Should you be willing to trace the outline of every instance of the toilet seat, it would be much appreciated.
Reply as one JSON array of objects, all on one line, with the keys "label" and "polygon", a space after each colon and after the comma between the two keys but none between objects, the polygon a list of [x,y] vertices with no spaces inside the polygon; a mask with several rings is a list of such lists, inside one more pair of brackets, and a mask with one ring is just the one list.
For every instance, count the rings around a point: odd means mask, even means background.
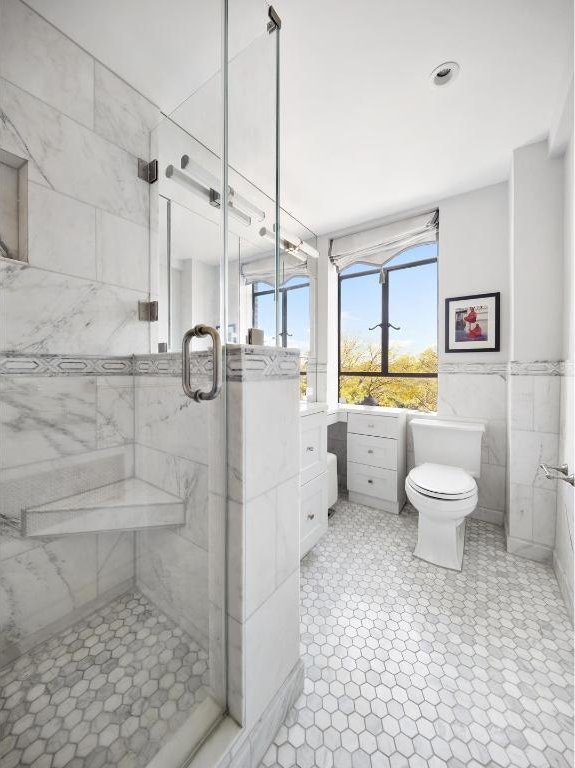
[{"label": "toilet seat", "polygon": [[472,497],[477,490],[476,482],[466,471],[460,468],[447,465],[424,463],[412,469],[408,476],[407,481],[414,491],[424,496],[446,500],[462,500]]}]

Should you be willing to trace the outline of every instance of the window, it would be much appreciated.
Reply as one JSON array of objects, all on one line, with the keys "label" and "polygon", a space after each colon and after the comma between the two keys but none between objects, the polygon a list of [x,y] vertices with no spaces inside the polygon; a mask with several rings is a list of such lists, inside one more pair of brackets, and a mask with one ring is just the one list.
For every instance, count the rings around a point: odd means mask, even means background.
[{"label": "window", "polygon": [[371,396],[379,405],[436,411],[437,407],[437,246],[434,242],[409,248],[397,255],[381,268],[355,263],[339,274],[339,397],[350,403],[358,403]]},{"label": "window", "polygon": [[[279,290],[280,316],[280,335],[282,347],[295,347],[300,349],[300,396],[305,397],[307,386],[307,363],[310,346],[310,286],[309,277],[292,277]],[[275,346],[275,307],[273,287],[266,283],[260,282],[253,285],[252,301],[253,313],[253,326],[264,330],[264,343],[271,346]]]}]

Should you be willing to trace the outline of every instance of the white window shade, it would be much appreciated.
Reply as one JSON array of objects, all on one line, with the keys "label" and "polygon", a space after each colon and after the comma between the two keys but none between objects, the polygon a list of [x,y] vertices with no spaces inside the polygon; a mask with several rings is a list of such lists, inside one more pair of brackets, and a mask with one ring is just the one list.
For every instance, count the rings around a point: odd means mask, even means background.
[{"label": "white window shade", "polygon": [[[241,264],[241,274],[245,284],[251,284],[259,282],[263,282],[273,286],[275,283],[275,260],[274,256],[269,256]],[[284,252],[281,259],[279,274],[279,280],[280,286],[294,277],[299,276],[308,277],[307,260],[302,263],[301,258],[296,257]]]},{"label": "white window shade", "polygon": [[352,264],[359,262],[381,266],[407,248],[426,243],[433,243],[437,241],[438,211],[434,211],[393,222],[371,229],[333,239],[330,248],[330,258],[339,272]]}]

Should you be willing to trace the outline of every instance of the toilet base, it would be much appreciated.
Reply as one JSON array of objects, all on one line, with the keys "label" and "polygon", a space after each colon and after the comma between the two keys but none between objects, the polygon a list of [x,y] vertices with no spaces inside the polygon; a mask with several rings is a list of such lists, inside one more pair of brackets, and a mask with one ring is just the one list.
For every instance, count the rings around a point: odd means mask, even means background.
[{"label": "toilet base", "polygon": [[414,556],[436,565],[461,572],[463,556],[465,535],[465,518],[457,521],[438,521],[421,514],[418,521],[418,539],[414,552]]}]

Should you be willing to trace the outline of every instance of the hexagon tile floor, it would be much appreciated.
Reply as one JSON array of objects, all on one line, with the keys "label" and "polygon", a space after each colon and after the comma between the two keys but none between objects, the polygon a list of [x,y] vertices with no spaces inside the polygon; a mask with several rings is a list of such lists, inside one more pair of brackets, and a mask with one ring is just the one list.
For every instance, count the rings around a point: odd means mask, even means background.
[{"label": "hexagon tile floor", "polygon": [[4,768],[31,766],[35,768],[100,768],[114,766],[120,768],[139,768],[145,766],[162,745],[163,741],[183,723],[194,703],[204,698],[209,673],[207,654],[183,631],[139,593],[130,593],[112,602],[89,618],[40,645],[0,672],[0,765]]},{"label": "hexagon tile floor", "polygon": [[528,768],[572,766],[572,630],[551,568],[507,554],[502,529],[474,520],[468,521],[463,571],[456,574],[413,558],[418,518],[413,510],[396,517],[341,500],[325,537],[302,562],[302,650],[306,667],[305,689],[263,760],[263,766],[339,768],[478,768],[485,766]]}]

